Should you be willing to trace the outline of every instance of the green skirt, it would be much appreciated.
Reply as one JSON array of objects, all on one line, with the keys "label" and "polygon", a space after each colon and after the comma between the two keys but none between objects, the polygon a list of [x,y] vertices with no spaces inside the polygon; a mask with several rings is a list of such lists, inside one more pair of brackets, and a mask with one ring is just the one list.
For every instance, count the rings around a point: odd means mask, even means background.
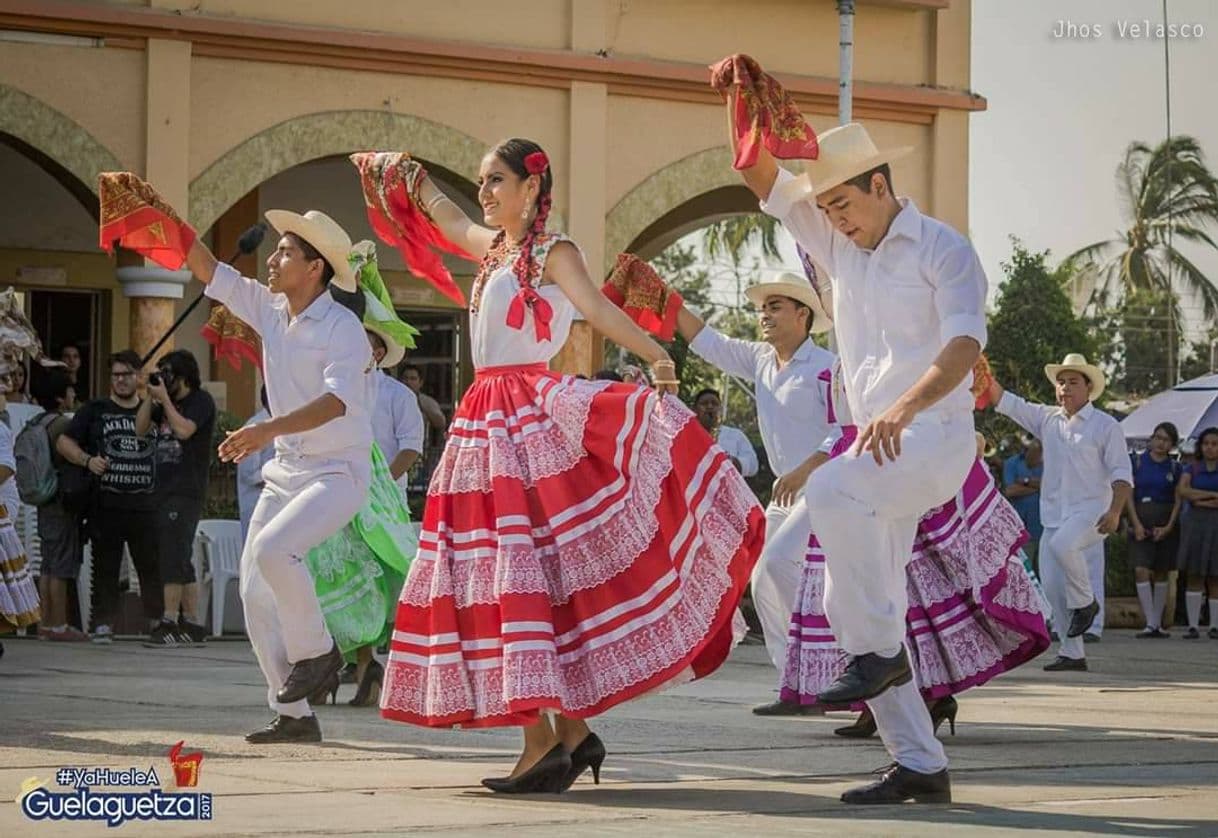
[{"label": "green skirt", "polygon": [[417,535],[412,525],[401,488],[393,480],[382,452],[374,443],[371,451],[372,475],[364,505],[348,524],[308,553],[305,563],[313,577],[316,591],[327,627],[346,659],[353,660],[356,649],[384,644],[391,630],[398,598],[410,564],[417,550]]}]

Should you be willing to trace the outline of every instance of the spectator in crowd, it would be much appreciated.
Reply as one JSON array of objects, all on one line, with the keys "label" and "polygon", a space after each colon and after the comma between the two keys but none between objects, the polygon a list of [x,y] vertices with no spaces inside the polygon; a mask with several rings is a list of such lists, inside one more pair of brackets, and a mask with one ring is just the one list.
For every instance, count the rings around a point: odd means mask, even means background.
[{"label": "spectator in crowd", "polygon": [[403,382],[416,394],[420,410],[430,427],[442,434],[447,430],[447,420],[438,402],[430,396],[422,392],[423,377],[422,370],[417,366],[410,364],[404,366],[401,373]]},{"label": "spectator in crowd", "polygon": [[57,440],[57,449],[66,461],[85,468],[96,476],[97,490],[88,517],[92,553],[94,642],[111,643],[119,602],[119,574],[126,544],[138,575],[144,613],[151,629],[159,624],[164,608],[156,540],[157,469],[155,445],[151,439],[142,439],[136,432],[136,417],[141,401],[138,394],[140,357],[128,348],[109,357],[110,387],[109,396],[92,400],[77,411],[68,427]]},{"label": "spectator in crowd", "polygon": [[1141,638],[1165,638],[1171,636],[1161,627],[1168,593],[1168,575],[1177,559],[1179,541],[1177,526],[1181,502],[1177,488],[1181,484],[1182,468],[1169,454],[1178,442],[1178,431],[1172,423],[1160,423],[1154,430],[1147,450],[1135,455],[1132,460],[1134,490],[1127,507],[1130,524],[1129,551],[1134,564],[1137,595],[1146,620],[1145,628],[1135,636]]},{"label": "spectator in crowd", "polygon": [[211,395],[202,388],[198,362],[188,350],[173,350],[157,361],[157,373],[148,377],[148,398],[141,403],[136,418],[136,433],[142,438],[153,438],[156,450],[157,482],[156,541],[164,599],[160,622],[152,632],[149,643],[164,646],[204,643],[208,635],[198,615],[198,587],[193,560],[193,543],[206,498],[216,407]]},{"label": "spectator in crowd", "polygon": [[745,477],[754,476],[760,467],[755,450],[745,434],[737,428],[721,424],[722,410],[721,398],[718,392],[712,388],[704,388],[695,395],[693,409],[699,422],[725,452],[735,467]]},{"label": "spectator in crowd", "polygon": [[1179,570],[1187,576],[1186,607],[1189,626],[1183,638],[1191,640],[1200,638],[1200,614],[1207,587],[1209,596],[1210,639],[1218,639],[1218,428],[1211,427],[1203,431],[1197,441],[1198,461],[1180,475],[1179,495],[1190,504],[1187,524],[1184,528],[1179,555]]},{"label": "spectator in crowd", "polygon": [[623,378],[621,374],[615,370],[611,369],[603,369],[598,371],[592,376],[593,380],[601,380],[617,382],[623,382]]},{"label": "spectator in crowd", "polygon": [[381,336],[370,330],[366,330],[372,350],[374,363],[386,371],[376,377],[377,391],[372,421],[374,438],[386,460],[391,475],[405,493],[407,484],[407,474],[421,455],[424,447],[425,427],[420,405],[421,398],[412,388],[389,375],[387,368],[392,366],[392,359],[386,364],[388,348]]},{"label": "spectator in crowd", "polygon": [[30,401],[27,391],[27,371],[24,364],[17,364],[12,369],[7,392],[3,395],[9,404],[24,404]]},{"label": "spectator in crowd", "polygon": [[67,342],[60,347],[59,359],[65,366],[78,399],[86,396],[85,389],[85,382],[81,381],[80,371],[83,363],[83,356],[79,345],[74,342]]},{"label": "spectator in crowd", "polygon": [[[76,511],[65,508],[61,492],[37,508],[37,527],[41,556],[39,587],[42,606],[42,619],[38,637],[53,641],[88,641],[88,635],[67,623],[68,580],[77,580],[82,562],[81,520]],[[68,464],[58,449],[57,442],[71,422],[64,414],[76,400],[68,373],[62,369],[48,369],[36,379],[34,388],[36,400],[45,412],[40,419],[48,435],[53,466],[61,475]]]},{"label": "spectator in crowd", "polygon": [[1043,448],[1039,440],[1034,437],[1025,437],[1021,451],[1004,461],[1002,482],[1003,492],[1017,512],[1029,534],[1029,542],[1025,549],[1034,558],[1043,530],[1040,513],[1040,487],[1044,469]]}]

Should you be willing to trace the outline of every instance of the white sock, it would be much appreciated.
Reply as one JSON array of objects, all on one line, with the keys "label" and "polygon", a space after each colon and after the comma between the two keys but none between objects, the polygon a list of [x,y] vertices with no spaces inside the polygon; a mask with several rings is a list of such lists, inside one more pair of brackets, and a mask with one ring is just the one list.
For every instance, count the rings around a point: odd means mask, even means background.
[{"label": "white sock", "polygon": [[1192,591],[1190,590],[1186,592],[1186,607],[1189,625],[1191,629],[1199,629],[1200,612],[1204,594],[1200,591]]},{"label": "white sock", "polygon": [[1158,627],[1158,619],[1153,614],[1153,602],[1152,585],[1150,581],[1136,583],[1136,589],[1139,602],[1145,616],[1147,628],[1154,628]]},{"label": "white sock", "polygon": [[880,650],[875,653],[884,658],[894,658],[898,656],[902,649],[901,645],[888,649]]},{"label": "white sock", "polygon": [[1163,624],[1163,619],[1168,592],[1168,584],[1165,580],[1154,584],[1152,612],[1154,616],[1152,626],[1156,628],[1161,628]]}]

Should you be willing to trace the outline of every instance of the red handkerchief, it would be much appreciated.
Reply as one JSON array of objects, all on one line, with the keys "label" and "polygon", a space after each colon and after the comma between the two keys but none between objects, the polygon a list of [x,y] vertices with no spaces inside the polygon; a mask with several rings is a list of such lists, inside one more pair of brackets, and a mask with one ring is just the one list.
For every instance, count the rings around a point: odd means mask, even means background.
[{"label": "red handkerchief", "polygon": [[681,295],[666,284],[652,267],[632,254],[623,253],[618,255],[614,268],[602,288],[602,293],[621,309],[641,328],[663,341],[672,340],[675,331],[677,315],[683,303]]},{"label": "red handkerchief", "polygon": [[260,339],[257,333],[247,324],[222,305],[217,305],[212,308],[207,322],[201,331],[202,336],[213,348],[216,359],[224,359],[234,370],[239,370],[244,359],[260,369],[262,361]]},{"label": "red handkerchief", "polygon": [[733,166],[737,171],[755,165],[761,145],[778,159],[818,159],[818,143],[814,131],[804,119],[793,99],[775,79],[763,71],[755,59],[743,54],[734,54],[711,66],[711,87],[734,97],[734,122],[737,140],[737,151]]},{"label": "red handkerchief", "polygon": [[462,306],[466,305],[464,295],[445,266],[438,250],[473,261],[478,261],[461,248],[446,239],[438,227],[417,205],[417,190],[426,171],[405,152],[365,152],[350,155],[350,159],[359,171],[369,224],[380,239],[398,249],[411,272],[430,283],[443,294]]},{"label": "red handkerchief", "polygon": [[179,270],[185,262],[186,256],[197,235],[190,225],[180,219],[174,211],[148,183],[128,172],[106,172],[99,175],[100,216],[99,231],[99,246],[107,252],[113,252],[115,243],[140,254],[169,270]]}]

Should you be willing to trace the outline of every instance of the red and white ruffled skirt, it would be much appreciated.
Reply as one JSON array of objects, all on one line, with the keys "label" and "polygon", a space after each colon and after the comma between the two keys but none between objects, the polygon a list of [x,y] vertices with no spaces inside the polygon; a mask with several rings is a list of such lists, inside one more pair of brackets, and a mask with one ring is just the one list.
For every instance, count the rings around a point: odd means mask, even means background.
[{"label": "red and white ruffled skirt", "polygon": [[731,649],[733,616],[763,543],[764,517],[758,502],[728,459],[678,400],[638,386],[560,376],[539,365],[482,369],[457,410],[447,445],[429,488],[419,548],[400,597],[380,705],[386,718],[430,727],[528,725],[545,709],[586,718],[670,683],[708,675],[720,666]]}]

